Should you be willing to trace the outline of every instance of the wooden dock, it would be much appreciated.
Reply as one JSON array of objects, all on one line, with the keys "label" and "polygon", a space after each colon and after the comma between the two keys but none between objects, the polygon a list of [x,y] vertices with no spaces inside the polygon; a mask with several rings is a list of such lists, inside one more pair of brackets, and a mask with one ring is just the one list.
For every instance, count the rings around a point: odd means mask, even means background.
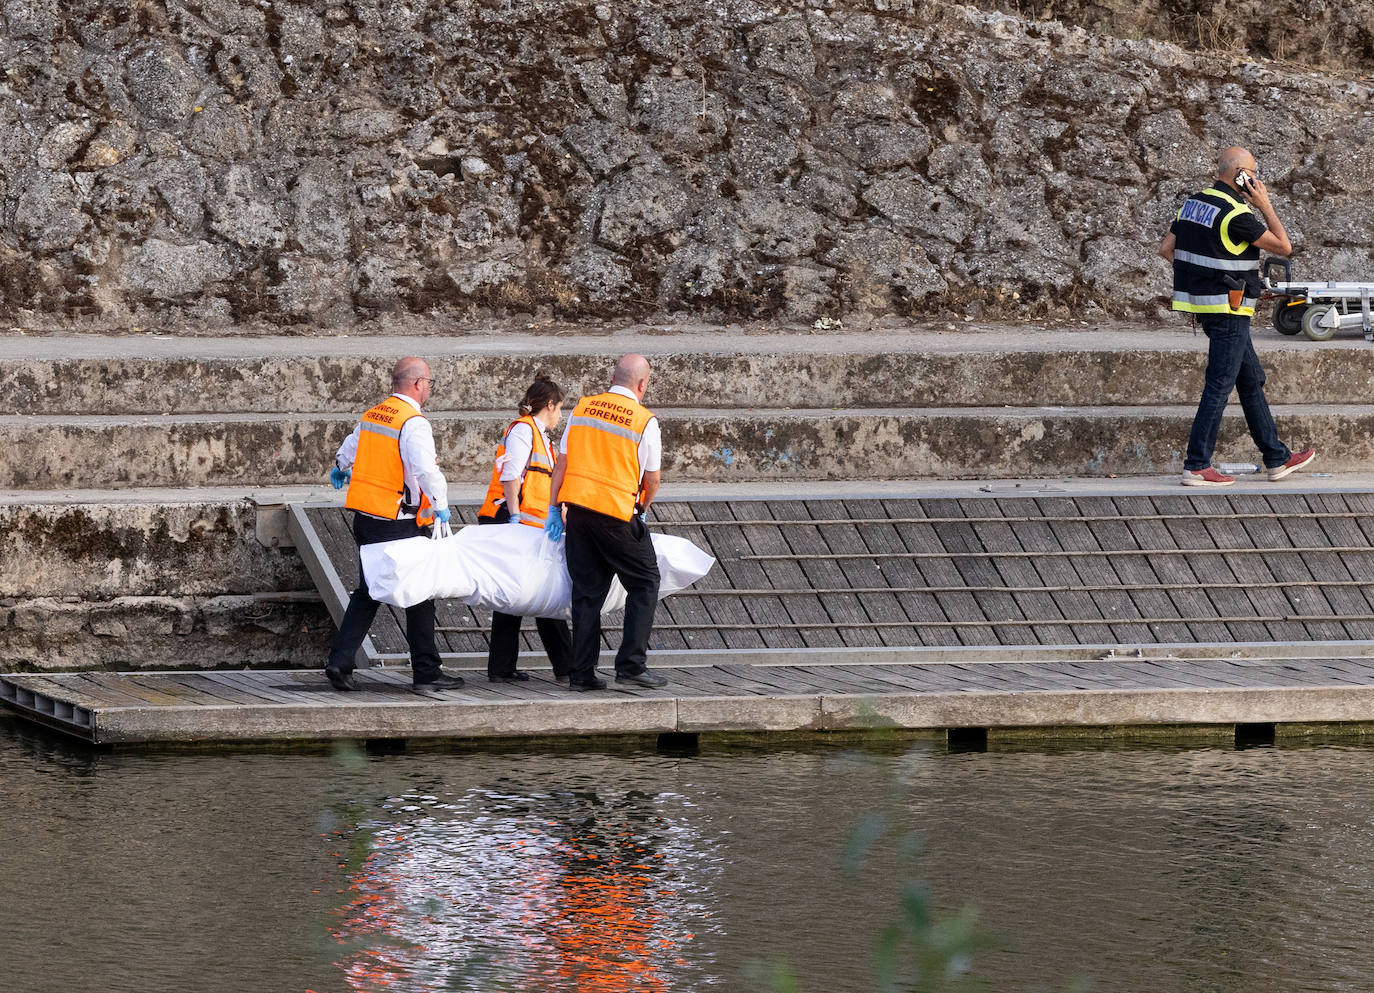
[{"label": "wooden dock", "polygon": [[[1155,484],[1124,495],[1089,495],[1046,483],[1040,491],[983,493],[968,483],[954,496],[828,500],[698,500],[654,503],[652,527],[687,537],[715,555],[719,565],[693,588],[663,601],[655,625],[652,666],[672,680],[666,690],[622,689],[575,695],[540,671],[528,684],[489,684],[477,666],[484,664],[489,615],[451,602],[439,603],[439,633],[446,664],[466,669],[467,687],[422,697],[410,689],[399,611],[383,609],[359,661],[363,693],[333,692],[318,671],[0,674],[0,703],[32,719],[95,743],[445,738],[855,729],[876,726],[935,729],[1374,722],[1374,493],[1287,488],[1194,494]],[[336,504],[291,507],[291,533],[336,621],[356,580],[357,560],[345,513]],[[528,664],[543,660],[531,629],[524,633]],[[618,635],[615,617],[607,619],[607,648]],[[471,520],[476,508],[458,507],[456,522]]]},{"label": "wooden dock", "polygon": [[573,694],[544,673],[525,684],[492,684],[475,671],[462,689],[420,695],[411,689],[408,670],[384,667],[359,672],[360,693],[334,692],[319,673],[294,671],[26,674],[0,675],[0,699],[26,716],[95,744],[405,738],[480,738],[747,731],[830,731],[890,727],[912,729],[1103,727],[1363,722],[1374,718],[1374,659],[1154,659],[1017,663],[873,663],[865,665],[705,665],[659,669],[671,680],[664,689],[616,688],[593,694]]}]

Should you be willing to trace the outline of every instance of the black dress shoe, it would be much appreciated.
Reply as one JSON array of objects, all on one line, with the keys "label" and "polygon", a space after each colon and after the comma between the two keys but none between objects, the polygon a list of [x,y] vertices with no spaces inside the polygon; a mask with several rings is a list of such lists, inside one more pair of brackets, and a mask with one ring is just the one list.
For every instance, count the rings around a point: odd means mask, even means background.
[{"label": "black dress shoe", "polygon": [[441,673],[438,677],[430,681],[413,683],[413,690],[420,691],[448,690],[464,687],[464,678]]},{"label": "black dress shoe", "polygon": [[324,671],[326,677],[333,688],[343,691],[356,691],[360,689],[354,679],[352,671],[347,671],[327,666]]},{"label": "black dress shoe", "polygon": [[630,675],[616,675],[615,679],[616,683],[627,683],[648,688],[660,688],[668,685],[669,679],[651,672],[646,669],[638,674]]},{"label": "black dress shoe", "polygon": [[569,681],[569,689],[576,692],[583,692],[606,689],[608,684],[604,679],[597,677],[593,677],[589,682],[577,682]]},{"label": "black dress shoe", "polygon": [[530,680],[530,675],[524,671],[516,670],[509,673],[493,675],[489,674],[488,678],[490,682],[522,682]]}]

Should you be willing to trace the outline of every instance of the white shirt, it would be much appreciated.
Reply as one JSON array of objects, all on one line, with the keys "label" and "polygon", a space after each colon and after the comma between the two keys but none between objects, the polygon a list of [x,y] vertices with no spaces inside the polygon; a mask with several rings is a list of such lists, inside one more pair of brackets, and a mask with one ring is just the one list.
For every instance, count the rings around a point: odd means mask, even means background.
[{"label": "white shirt", "polygon": [[[662,450],[661,433],[657,417],[653,416],[645,427],[638,448],[638,457],[641,481],[645,472],[660,471]],[[626,387],[613,385],[606,392],[615,393],[639,402],[638,398],[633,391]],[[560,441],[559,451],[566,455],[567,430],[566,429]]]},{"label": "white shirt", "polygon": [[[426,417],[410,417],[402,426],[399,441],[400,454],[402,459],[407,503],[418,504],[418,494],[422,492],[427,495],[433,508],[446,508],[448,504],[446,479],[437,464],[432,428]],[[350,470],[355,459],[361,431],[361,421],[336,452],[336,463],[341,469]],[[421,409],[417,400],[402,394],[393,392],[392,396],[409,404],[419,413]],[[414,514],[402,511],[398,519],[414,517]]]},{"label": "white shirt", "polygon": [[[499,478],[503,483],[523,478],[533,450],[533,433],[528,423],[518,420],[511,428],[505,438],[505,449]],[[546,451],[551,451],[547,431],[540,424],[540,429]]]}]

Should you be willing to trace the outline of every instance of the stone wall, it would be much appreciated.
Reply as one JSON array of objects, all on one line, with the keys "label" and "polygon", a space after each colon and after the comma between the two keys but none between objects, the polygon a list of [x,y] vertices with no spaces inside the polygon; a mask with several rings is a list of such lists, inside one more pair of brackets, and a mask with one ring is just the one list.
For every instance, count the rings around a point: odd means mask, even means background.
[{"label": "stone wall", "polygon": [[224,502],[0,505],[0,573],[5,579],[0,605],[0,671],[102,668],[124,669],[199,668],[313,664],[325,655],[334,627],[294,549],[265,547],[255,539],[258,510],[247,500]]},{"label": "stone wall", "polygon": [[[1243,60],[1247,38],[1223,37],[1233,55],[1194,54],[1157,40],[1116,40],[1073,27],[922,0],[826,0],[587,3],[574,0],[100,0],[0,0],[0,319],[30,327],[169,325],[193,331],[237,322],[336,327],[401,314],[453,319],[533,313],[561,317],[811,320],[958,311],[1011,316],[1101,307],[1114,314],[1157,312],[1166,275],[1153,250],[1178,201],[1207,174],[1217,146],[1238,139],[1254,147],[1299,249],[1299,272],[1312,278],[1369,277],[1374,245],[1374,166],[1365,149],[1374,132],[1365,83]],[[1358,49],[1360,38],[1328,21],[1293,34],[1311,39],[1327,28]]]}]

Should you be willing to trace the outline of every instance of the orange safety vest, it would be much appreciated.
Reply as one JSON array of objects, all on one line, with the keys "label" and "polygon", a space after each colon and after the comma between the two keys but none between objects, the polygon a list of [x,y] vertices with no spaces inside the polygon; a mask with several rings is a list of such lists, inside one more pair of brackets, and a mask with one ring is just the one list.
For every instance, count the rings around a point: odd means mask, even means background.
[{"label": "orange safety vest", "polygon": [[569,420],[565,436],[566,446],[564,476],[558,499],[625,521],[632,520],[641,489],[641,469],[637,450],[645,429],[656,415],[635,400],[618,393],[608,392],[580,399]]},{"label": "orange safety vest", "polygon": [[[521,423],[528,424],[533,432],[533,446],[521,480],[518,511],[522,516],[521,523],[542,528],[548,511],[552,475],[555,458],[546,445],[542,431],[531,415],[518,418],[508,426],[496,451],[497,464],[506,451],[506,439],[514,426]],[[485,501],[479,511],[480,517],[495,517],[501,505],[505,502],[504,489],[499,468],[494,467]]]},{"label": "orange safety vest", "polygon": [[426,526],[435,519],[427,495],[421,493],[418,508],[412,503],[408,503],[400,447],[401,429],[411,417],[422,416],[410,403],[392,396],[362,414],[357,450],[345,502],[345,507],[380,518],[397,520],[403,510],[414,513],[419,526]]}]

